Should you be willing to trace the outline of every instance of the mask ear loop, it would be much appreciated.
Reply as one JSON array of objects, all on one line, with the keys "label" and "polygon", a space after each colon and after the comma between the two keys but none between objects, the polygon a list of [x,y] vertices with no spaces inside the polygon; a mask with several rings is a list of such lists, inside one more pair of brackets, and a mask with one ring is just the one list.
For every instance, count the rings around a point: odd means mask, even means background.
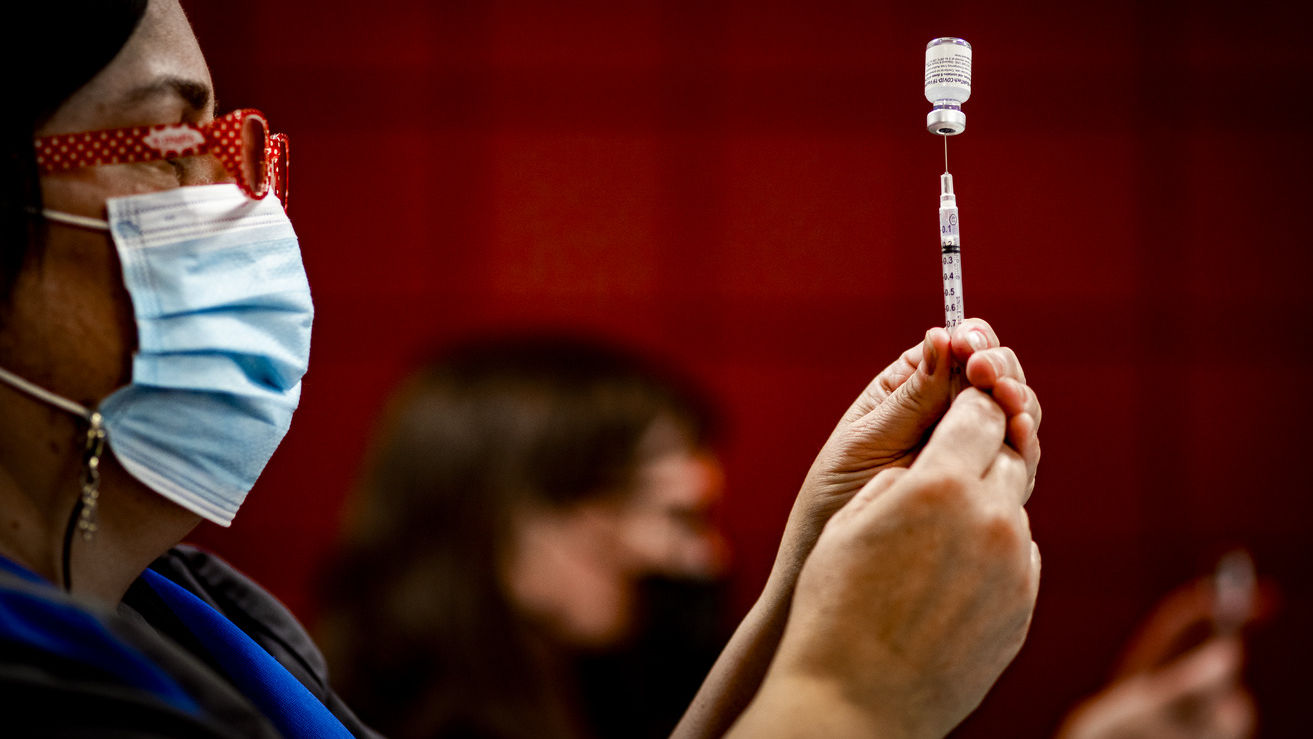
[{"label": "mask ear loop", "polygon": [[[71,592],[71,553],[74,530],[79,531],[83,541],[90,541],[98,527],[96,518],[100,479],[100,466],[106,438],[102,414],[53,393],[0,367],[0,380],[36,398],[86,420],[88,424],[84,447],[81,489],[65,528],[62,550],[62,572],[64,589]],[[38,214],[47,220],[70,226],[95,230],[109,230],[109,224],[105,220],[47,209],[28,208],[29,213]]]},{"label": "mask ear loop", "polygon": [[47,220],[70,226],[92,230],[109,231],[109,224],[107,220],[47,209],[40,209],[39,214]]},{"label": "mask ear loop", "polygon": [[59,223],[64,225],[91,230],[104,231],[110,231],[109,222],[103,219],[80,215],[44,208],[40,209],[28,207],[23,210],[32,215],[39,216],[45,220]]}]

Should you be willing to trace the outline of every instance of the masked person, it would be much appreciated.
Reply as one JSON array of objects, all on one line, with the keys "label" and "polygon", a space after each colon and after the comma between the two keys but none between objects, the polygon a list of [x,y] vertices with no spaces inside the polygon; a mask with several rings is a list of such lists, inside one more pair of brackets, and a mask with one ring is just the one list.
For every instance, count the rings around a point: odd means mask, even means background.
[{"label": "masked person", "polygon": [[20,3],[7,11],[6,69],[17,81],[5,113],[3,331],[0,340],[4,534],[0,539],[0,692],[20,735],[348,736],[367,732],[328,689],[322,660],[290,612],[222,562],[190,548],[171,548],[202,518],[227,526],[289,427],[307,365],[313,308],[295,234],[285,212],[287,145],[255,110],[216,117],[208,70],[186,20],[176,2]]},{"label": "masked person", "polygon": [[[10,79],[0,141],[0,287],[0,513],[0,693],[6,703],[4,730],[21,735],[334,736],[368,733],[328,688],[322,659],[294,619],[263,591],[218,560],[176,545],[203,518],[228,523],[288,427],[307,361],[311,307],[293,231],[285,216],[287,148],[254,110],[216,116],[209,73],[188,22],[175,0],[11,3],[0,49]],[[803,483],[767,586],[715,665],[677,730],[680,735],[822,733],[941,735],[973,709],[1023,643],[1038,586],[1038,557],[1024,512],[1038,458],[1039,405],[1015,356],[982,321],[967,321],[951,335],[938,328],[881,373],[841,420]],[[950,400],[952,368],[959,366],[972,386]]]},{"label": "masked person", "polygon": [[[710,407],[687,382],[623,350],[581,338],[544,335],[489,338],[452,346],[417,371],[392,400],[363,480],[339,563],[326,577],[325,645],[341,693],[367,722],[393,737],[476,736],[666,736],[715,657],[719,637],[708,584],[724,570],[726,548],[712,517],[723,479],[710,445]],[[660,642],[661,656],[644,654]],[[708,624],[697,625],[699,605]],[[661,610],[660,622],[643,617]]]}]

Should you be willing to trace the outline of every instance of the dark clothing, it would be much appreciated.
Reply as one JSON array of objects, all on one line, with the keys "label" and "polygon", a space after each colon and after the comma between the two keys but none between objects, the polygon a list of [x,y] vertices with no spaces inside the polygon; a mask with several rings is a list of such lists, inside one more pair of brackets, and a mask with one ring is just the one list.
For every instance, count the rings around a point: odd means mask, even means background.
[{"label": "dark clothing", "polygon": [[725,614],[726,582],[702,581],[650,577],[639,583],[639,614],[635,640],[621,647],[584,656],[576,662],[582,704],[595,739],[657,739],[670,736],[727,641]]},{"label": "dark clothing", "polygon": [[[74,599],[53,585],[12,567],[0,568],[0,727],[5,735],[44,737],[280,737],[272,722],[220,667],[213,654],[150,586],[139,577],[115,611],[100,610]],[[346,708],[328,686],[325,660],[291,613],[269,594],[216,557],[190,547],[176,547],[152,564],[150,568],[211,606],[272,656],[356,736],[376,736]]]}]

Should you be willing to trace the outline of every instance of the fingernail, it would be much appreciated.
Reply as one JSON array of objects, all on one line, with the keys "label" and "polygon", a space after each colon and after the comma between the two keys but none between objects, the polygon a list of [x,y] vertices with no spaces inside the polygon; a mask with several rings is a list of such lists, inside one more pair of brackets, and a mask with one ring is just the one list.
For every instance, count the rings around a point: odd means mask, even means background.
[{"label": "fingernail", "polygon": [[987,348],[988,342],[985,336],[980,331],[972,331],[967,334],[966,339],[969,346],[974,350],[978,351]]},{"label": "fingernail", "polygon": [[927,375],[933,375],[936,371],[938,360],[933,341],[931,332],[927,332],[923,346],[923,358],[925,369]]}]

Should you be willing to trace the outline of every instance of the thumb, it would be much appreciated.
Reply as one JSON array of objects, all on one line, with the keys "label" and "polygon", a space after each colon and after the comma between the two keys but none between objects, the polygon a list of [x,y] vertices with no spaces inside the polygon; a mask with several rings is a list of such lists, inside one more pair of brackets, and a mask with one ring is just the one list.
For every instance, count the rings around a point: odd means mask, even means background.
[{"label": "thumb", "polygon": [[865,425],[879,431],[891,444],[909,449],[920,441],[926,432],[938,422],[950,404],[950,384],[953,363],[950,335],[942,327],[928,330],[923,345],[923,359],[912,374],[892,391],[884,401],[872,409],[863,420]]}]

